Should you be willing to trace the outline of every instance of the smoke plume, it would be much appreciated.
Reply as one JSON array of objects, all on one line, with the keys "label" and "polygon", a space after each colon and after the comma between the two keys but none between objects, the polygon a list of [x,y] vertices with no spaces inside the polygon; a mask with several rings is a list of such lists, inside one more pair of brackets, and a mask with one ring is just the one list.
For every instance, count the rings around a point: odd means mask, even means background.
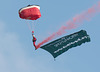
[{"label": "smoke plume", "polygon": [[70,30],[74,29],[80,26],[84,21],[90,21],[90,19],[100,12],[100,3],[99,1],[97,5],[93,5],[92,7],[85,11],[80,14],[78,14],[70,20],[68,20],[64,26],[61,26],[61,27],[58,31],[54,33],[50,36],[48,37],[37,45],[37,49],[42,45],[47,42],[65,33],[69,30]]}]

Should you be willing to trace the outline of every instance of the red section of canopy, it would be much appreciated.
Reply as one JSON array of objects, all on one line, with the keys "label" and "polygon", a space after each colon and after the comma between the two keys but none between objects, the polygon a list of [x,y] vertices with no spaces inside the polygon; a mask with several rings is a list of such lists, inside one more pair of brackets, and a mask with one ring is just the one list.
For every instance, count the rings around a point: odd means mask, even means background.
[{"label": "red section of canopy", "polygon": [[31,7],[33,8],[28,8],[24,9],[21,11],[19,11],[19,14],[20,18],[25,19],[31,20],[35,20],[41,17],[41,15],[40,10],[36,7]]}]

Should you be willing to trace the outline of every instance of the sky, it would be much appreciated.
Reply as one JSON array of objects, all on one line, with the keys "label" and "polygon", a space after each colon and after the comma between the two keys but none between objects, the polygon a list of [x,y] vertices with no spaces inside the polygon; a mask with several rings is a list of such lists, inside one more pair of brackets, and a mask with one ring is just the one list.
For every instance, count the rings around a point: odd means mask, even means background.
[{"label": "sky", "polygon": [[69,50],[61,55],[57,57],[55,61],[51,54],[44,50],[40,48],[37,50],[36,51],[34,47],[32,44],[32,36],[30,30],[29,30],[27,25],[26,20],[20,19],[18,14],[18,10],[23,7],[28,6],[26,5],[33,4],[40,5],[41,9],[40,9],[42,17],[34,22],[35,35],[37,39],[37,44],[39,43],[49,36],[54,32],[55,32],[69,20],[76,16],[77,15],[87,10],[100,1],[98,0],[68,0],[70,1],[66,0],[1,0],[0,3],[0,72],[100,72],[100,48],[100,31],[100,24],[99,26],[100,20],[100,13],[96,14],[88,21],[84,21],[81,26],[78,27],[78,28],[67,31],[66,32],[66,33],[54,39],[53,40],[57,39],[66,35],[68,35],[81,30],[86,30],[91,39],[91,42],[83,44],[82,45]]}]

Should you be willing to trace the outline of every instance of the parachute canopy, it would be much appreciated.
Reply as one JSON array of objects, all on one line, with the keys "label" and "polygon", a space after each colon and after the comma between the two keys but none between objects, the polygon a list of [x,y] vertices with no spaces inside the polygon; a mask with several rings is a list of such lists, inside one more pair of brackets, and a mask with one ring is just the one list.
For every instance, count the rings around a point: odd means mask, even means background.
[{"label": "parachute canopy", "polygon": [[35,20],[41,17],[40,8],[40,6],[38,5],[28,5],[28,6],[20,9],[19,12],[19,17],[23,19],[34,20]]},{"label": "parachute canopy", "polygon": [[40,47],[41,48],[47,51],[52,54],[53,57],[55,58],[68,50],[74,47],[79,46],[83,43],[88,42],[90,42],[90,39],[89,34],[88,36],[85,30],[81,30],[81,31],[68,35],[54,41],[45,45]]}]

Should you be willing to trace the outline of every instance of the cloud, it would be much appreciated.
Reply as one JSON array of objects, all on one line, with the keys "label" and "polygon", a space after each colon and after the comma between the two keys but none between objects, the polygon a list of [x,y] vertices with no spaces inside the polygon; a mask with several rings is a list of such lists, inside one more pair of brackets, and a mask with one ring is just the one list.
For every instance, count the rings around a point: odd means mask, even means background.
[{"label": "cloud", "polygon": [[[28,50],[26,53],[25,48],[25,46],[20,42],[20,38],[19,38],[18,34],[11,32],[6,31],[8,30],[5,23],[0,21],[0,72],[38,72],[42,71],[43,72],[60,72],[64,69],[63,68],[61,64],[59,66],[59,62],[57,67],[56,63],[57,64],[56,62],[55,64],[53,60],[52,59],[52,58],[47,59],[49,58],[47,58],[49,54],[48,55],[43,53],[44,52],[42,52],[44,55],[41,54],[40,56],[39,51],[38,49],[38,53],[31,52],[34,54],[30,55],[32,56],[28,55]],[[67,72],[71,72],[69,71],[67,70]],[[50,61],[49,59],[50,59],[51,59]]]},{"label": "cloud", "polygon": [[[32,65],[33,63],[32,64],[32,59],[27,57],[25,52],[23,48],[24,48],[21,44],[19,40],[19,38],[17,34],[16,33],[8,32],[6,30],[6,24],[0,21],[0,72],[31,72],[35,71],[35,66],[36,65]],[[33,66],[34,68],[32,68]]]}]

